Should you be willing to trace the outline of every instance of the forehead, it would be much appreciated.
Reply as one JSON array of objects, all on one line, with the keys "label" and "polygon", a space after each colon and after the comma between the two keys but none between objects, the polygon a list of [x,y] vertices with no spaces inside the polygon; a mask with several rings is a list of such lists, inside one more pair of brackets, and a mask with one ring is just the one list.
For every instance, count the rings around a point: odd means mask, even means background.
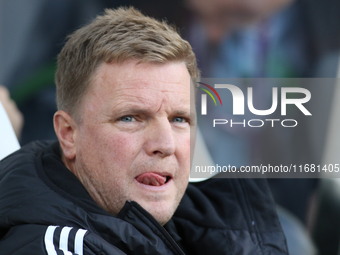
[{"label": "forehead", "polygon": [[157,109],[163,109],[167,111],[190,112],[191,110],[190,90],[192,89],[190,75],[184,62],[172,62],[164,64],[140,63],[136,61],[131,61],[123,63],[104,63],[100,65],[92,77],[90,84],[81,101],[78,114],[82,120],[87,115],[102,115],[109,114],[114,112],[135,109],[153,111]]},{"label": "forehead", "polygon": [[115,97],[121,95],[142,93],[147,90],[150,93],[173,93],[179,95],[183,94],[189,98],[190,90],[190,76],[185,64],[182,62],[172,62],[163,64],[143,63],[139,63],[135,61],[130,61],[122,63],[104,63],[99,66],[93,78],[89,89],[90,93],[99,94],[114,94]]}]

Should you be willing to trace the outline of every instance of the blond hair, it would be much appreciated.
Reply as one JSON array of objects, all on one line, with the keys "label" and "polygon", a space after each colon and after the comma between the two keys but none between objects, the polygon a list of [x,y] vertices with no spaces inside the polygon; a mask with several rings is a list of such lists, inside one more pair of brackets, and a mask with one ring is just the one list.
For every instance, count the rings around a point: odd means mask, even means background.
[{"label": "blond hair", "polygon": [[57,97],[57,103],[58,109],[67,111],[71,114],[73,114],[91,82],[91,78],[97,67],[103,62],[110,63],[121,63],[127,60],[135,59],[140,62],[155,63],[166,63],[172,61],[182,61],[185,63],[189,73],[193,79],[198,78],[199,74],[195,56],[189,43],[181,38],[174,28],[165,23],[144,15],[135,9],[131,8],[120,8],[113,10],[105,10],[104,15],[97,17],[93,22],[79,29],[69,36],[67,42],[58,56],[58,62],[56,75]]}]

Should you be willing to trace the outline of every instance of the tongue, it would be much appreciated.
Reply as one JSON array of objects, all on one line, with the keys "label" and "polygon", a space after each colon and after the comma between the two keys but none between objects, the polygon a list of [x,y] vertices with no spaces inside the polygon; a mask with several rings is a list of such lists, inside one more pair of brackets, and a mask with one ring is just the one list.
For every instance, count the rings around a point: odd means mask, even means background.
[{"label": "tongue", "polygon": [[136,180],[141,183],[147,185],[156,186],[160,186],[166,183],[166,177],[155,173],[144,173],[138,176],[137,176]]}]

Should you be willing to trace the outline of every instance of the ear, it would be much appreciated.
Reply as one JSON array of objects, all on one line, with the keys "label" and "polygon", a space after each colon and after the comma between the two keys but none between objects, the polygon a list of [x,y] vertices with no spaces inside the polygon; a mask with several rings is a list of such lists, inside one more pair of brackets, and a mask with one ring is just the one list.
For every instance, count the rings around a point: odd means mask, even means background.
[{"label": "ear", "polygon": [[66,159],[71,160],[75,159],[76,153],[76,135],[77,127],[75,122],[71,116],[67,113],[64,111],[57,111],[54,115],[54,120],[53,118],[55,132],[58,138],[61,148]]}]

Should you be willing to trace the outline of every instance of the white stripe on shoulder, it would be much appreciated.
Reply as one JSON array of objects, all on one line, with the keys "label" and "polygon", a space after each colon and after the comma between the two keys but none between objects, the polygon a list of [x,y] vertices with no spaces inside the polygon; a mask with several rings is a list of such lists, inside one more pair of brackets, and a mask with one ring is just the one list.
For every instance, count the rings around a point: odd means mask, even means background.
[{"label": "white stripe on shoulder", "polygon": [[45,244],[45,247],[48,255],[57,255],[57,252],[56,252],[53,240],[54,232],[57,227],[58,226],[49,226],[46,231],[45,234],[44,240]]},{"label": "white stripe on shoulder", "polygon": [[83,243],[84,237],[87,231],[88,230],[80,229],[79,229],[76,234],[75,239],[74,248],[75,246],[75,253],[78,255],[83,255]]},{"label": "white stripe on shoulder", "polygon": [[63,228],[60,235],[59,249],[63,251],[65,255],[72,255],[72,253],[68,251],[68,244],[69,234],[72,228],[73,227],[63,227]]}]

